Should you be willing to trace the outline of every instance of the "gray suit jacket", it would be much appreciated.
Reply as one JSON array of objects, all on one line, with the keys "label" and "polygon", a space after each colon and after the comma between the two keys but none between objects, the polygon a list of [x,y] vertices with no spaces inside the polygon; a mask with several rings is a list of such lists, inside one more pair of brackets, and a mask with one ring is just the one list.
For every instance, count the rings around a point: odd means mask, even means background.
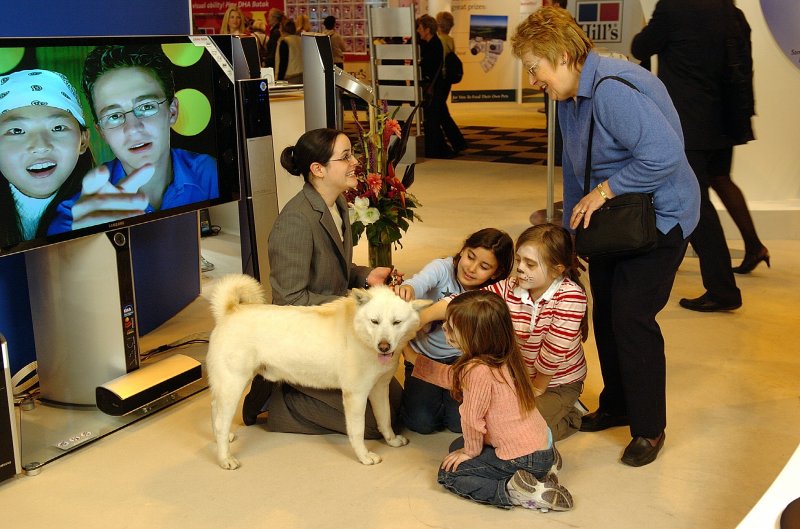
[{"label": "gray suit jacket", "polygon": [[343,220],[344,242],[340,239],[338,230],[324,200],[311,184],[306,183],[300,192],[288,202],[279,215],[269,236],[268,249],[270,268],[270,282],[273,294],[273,303],[279,305],[318,305],[346,295],[349,288],[363,288],[371,268],[352,264],[352,236],[346,201],[342,195],[337,198],[336,205]]}]

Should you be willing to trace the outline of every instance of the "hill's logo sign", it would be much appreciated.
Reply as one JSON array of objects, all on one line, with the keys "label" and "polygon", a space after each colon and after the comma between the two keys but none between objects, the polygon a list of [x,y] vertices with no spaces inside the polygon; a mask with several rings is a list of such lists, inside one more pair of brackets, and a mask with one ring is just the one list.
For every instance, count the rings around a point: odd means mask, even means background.
[{"label": "hill's logo sign", "polygon": [[619,0],[601,1],[578,1],[576,12],[576,20],[578,24],[592,41],[596,43],[609,42],[622,42],[622,12],[623,2]]}]

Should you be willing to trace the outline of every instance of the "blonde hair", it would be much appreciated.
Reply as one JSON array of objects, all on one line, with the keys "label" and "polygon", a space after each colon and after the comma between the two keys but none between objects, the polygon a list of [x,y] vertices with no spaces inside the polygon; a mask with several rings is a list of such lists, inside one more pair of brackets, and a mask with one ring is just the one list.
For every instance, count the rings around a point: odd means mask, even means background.
[{"label": "blonde hair", "polygon": [[238,12],[240,16],[241,22],[239,29],[242,33],[246,32],[245,23],[247,19],[244,14],[242,10],[235,4],[231,4],[227,9],[223,17],[220,31],[224,34],[230,34],[229,19],[232,12]]},{"label": "blonde hair", "polygon": [[305,14],[300,14],[295,18],[295,22],[297,33],[301,33],[307,31],[311,31],[312,27],[311,26],[311,22],[309,16]]},{"label": "blonde hair", "polygon": [[436,14],[436,20],[438,24],[438,28],[440,32],[445,34],[449,34],[451,30],[454,25],[454,18],[452,13],[446,11],[442,11]]},{"label": "blonde hair", "polygon": [[577,24],[571,14],[563,8],[548,6],[539,9],[533,13],[517,27],[515,34],[511,39],[512,51],[516,57],[521,58],[524,54],[529,52],[538,57],[544,58],[553,64],[557,64],[565,53],[570,67],[583,64],[594,45],[593,43]]}]

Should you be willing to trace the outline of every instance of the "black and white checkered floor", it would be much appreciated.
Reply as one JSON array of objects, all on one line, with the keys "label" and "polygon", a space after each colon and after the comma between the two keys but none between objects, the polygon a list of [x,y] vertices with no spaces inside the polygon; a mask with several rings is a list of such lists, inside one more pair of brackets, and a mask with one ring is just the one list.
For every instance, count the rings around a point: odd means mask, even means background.
[{"label": "black and white checkered floor", "polygon": [[463,160],[524,164],[533,164],[546,165],[547,157],[547,131],[542,129],[523,129],[483,126],[466,126],[460,128],[468,144],[468,148],[459,154],[458,159]]}]

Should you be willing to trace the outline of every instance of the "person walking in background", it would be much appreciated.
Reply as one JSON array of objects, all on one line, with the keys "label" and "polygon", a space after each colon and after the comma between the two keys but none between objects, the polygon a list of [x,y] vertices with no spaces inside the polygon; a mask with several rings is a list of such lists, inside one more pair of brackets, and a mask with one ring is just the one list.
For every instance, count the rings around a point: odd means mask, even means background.
[{"label": "person walking in background", "polygon": [[[446,67],[442,74],[444,78],[441,114],[441,124],[443,132],[455,153],[459,153],[467,148],[467,143],[458,126],[450,114],[447,102],[451,92],[452,86],[452,82],[447,76]],[[443,47],[443,57],[445,58],[452,53],[456,53],[454,39],[449,35],[454,25],[454,16],[449,12],[443,11],[436,14],[436,19],[438,26],[438,35]]]},{"label": "person walking in background", "polygon": [[742,192],[730,177],[733,147],[746,141],[737,141],[725,128],[724,114],[731,111],[723,106],[722,82],[726,67],[725,56],[726,36],[731,29],[729,12],[738,20],[749,44],[750,29],[743,15],[730,0],[662,0],[657,3],[650,23],[632,40],[632,54],[641,61],[658,54],[658,73],[673,98],[684,128],[687,153],[703,189],[704,215],[692,241],[700,259],[703,282],[714,281],[707,294],[694,300],[685,300],[684,307],[696,310],[724,310],[736,308],[741,304],[732,275],[722,269],[730,267],[730,257],[716,212],[707,195],[709,185],[718,194],[740,232],[745,243],[745,258],[733,271],[739,273],[750,273],[762,260],[769,266],[769,252],[759,238]]},{"label": "person walking in background", "polygon": [[[592,42],[565,9],[544,6],[520,24],[511,40],[513,54],[521,59],[532,86],[545,90],[558,104],[558,116],[564,136],[563,167],[564,223],[571,231],[594,222],[593,215],[610,198],[622,193],[641,192],[653,194],[657,231],[657,246],[646,253],[630,257],[590,259],[587,266],[592,294],[594,331],[604,385],[597,410],[582,417],[580,431],[593,432],[629,424],[632,438],[620,460],[631,467],[652,463],[664,444],[666,423],[666,363],[664,339],[656,318],[667,303],[677,270],[699,217],[700,195],[698,183],[686,158],[680,121],[664,84],[646,70],[630,62],[598,55]],[[591,191],[584,195],[584,178],[588,171]],[[591,141],[591,166],[586,165]]]},{"label": "person walking in background", "polygon": [[300,14],[295,18],[295,22],[297,33],[301,35],[305,32],[311,32],[312,28],[311,21],[308,15],[304,14]]},{"label": "person walking in background", "polygon": [[285,81],[291,84],[302,84],[303,80],[303,64],[302,43],[301,38],[297,33],[295,24],[293,20],[289,19],[284,21],[281,28],[281,38],[278,43],[278,47],[276,61],[276,79]]},{"label": "person walking in background", "polygon": [[719,217],[709,195],[710,182],[716,178],[729,180],[732,157],[732,142],[725,132],[723,124],[723,109],[720,91],[724,65],[725,27],[723,9],[727,0],[672,0],[658,2],[650,22],[633,40],[631,50],[634,57],[643,61],[658,53],[658,75],[666,87],[679,114],[685,139],[686,155],[700,185],[701,195],[700,222],[689,240],[699,258],[702,281],[707,292],[697,298],[680,300],[680,305],[687,309],[704,312],[733,310],[741,307],[742,299],[733,274],[730,254]]},{"label": "person walking in background", "polygon": [[429,15],[423,15],[417,19],[416,29],[420,42],[420,84],[423,94],[425,158],[452,158],[456,156],[456,152],[447,144],[442,128],[442,122],[443,110],[446,110],[446,102],[447,84],[442,75],[444,56],[442,43],[437,34],[438,25],[435,19]]},{"label": "person walking in background", "polygon": [[325,29],[324,33],[330,37],[333,56],[334,65],[344,69],[344,55],[347,51],[344,39],[336,30],[336,18],[333,16],[329,16],[324,19],[323,24]]},{"label": "person walking in background", "polygon": [[285,17],[283,12],[276,8],[271,8],[268,13],[268,17],[267,21],[268,27],[264,27],[263,21],[254,23],[253,28],[264,32],[267,36],[266,44],[264,51],[264,55],[261,60],[262,66],[267,67],[275,68],[276,54],[279,41],[281,37],[281,33],[280,29]]}]

